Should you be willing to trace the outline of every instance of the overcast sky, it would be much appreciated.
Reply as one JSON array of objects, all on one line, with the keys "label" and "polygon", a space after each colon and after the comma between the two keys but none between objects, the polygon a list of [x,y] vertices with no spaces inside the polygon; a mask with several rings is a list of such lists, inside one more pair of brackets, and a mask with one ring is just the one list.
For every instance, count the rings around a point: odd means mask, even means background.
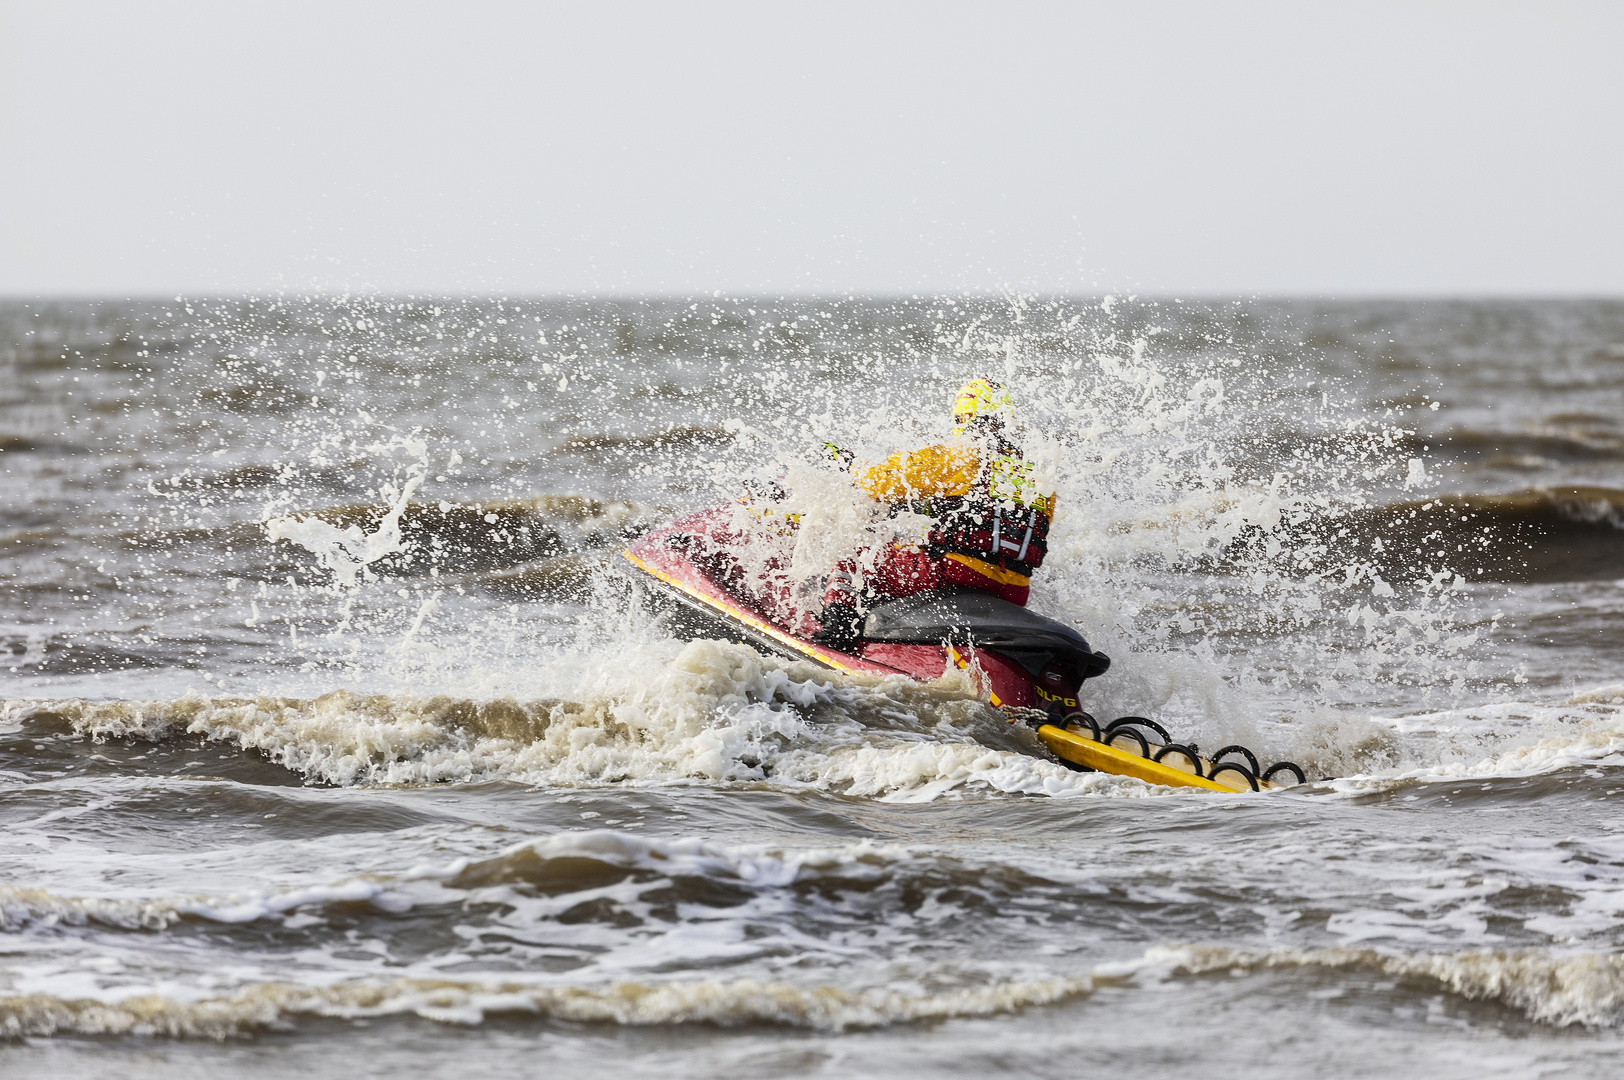
[{"label": "overcast sky", "polygon": [[359,288],[406,292],[607,293],[957,292],[1005,287],[1074,292],[1329,294],[1624,294],[1624,2],[922,4],[142,3],[0,2],[0,295],[151,294]]}]

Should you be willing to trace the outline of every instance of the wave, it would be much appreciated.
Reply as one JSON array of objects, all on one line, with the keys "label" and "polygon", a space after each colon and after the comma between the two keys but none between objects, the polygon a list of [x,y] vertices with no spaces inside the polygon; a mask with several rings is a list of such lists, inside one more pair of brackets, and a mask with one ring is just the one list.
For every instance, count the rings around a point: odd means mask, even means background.
[{"label": "wave", "polygon": [[1397,503],[1350,515],[1344,523],[1353,545],[1368,551],[1382,540],[1381,561],[1408,559],[1459,568],[1471,578],[1505,582],[1541,582],[1624,578],[1624,491],[1601,487],[1536,488],[1498,495],[1452,495]]},{"label": "wave", "polygon": [[1552,415],[1522,433],[1457,429],[1437,439],[1429,438],[1427,443],[1438,443],[1443,451],[1487,459],[1485,464],[1523,468],[1545,467],[1553,463],[1624,460],[1624,432],[1614,418],[1594,413],[1575,412]]},{"label": "wave", "polygon": [[[630,879],[671,881],[675,897],[712,907],[719,888],[773,889],[812,881],[875,881],[901,875],[920,879],[941,874],[911,863],[908,851],[862,842],[838,848],[790,849],[722,844],[697,838],[652,840],[610,828],[558,834],[522,842],[486,859],[461,858],[441,867],[420,867],[399,876],[376,873],[331,884],[262,893],[132,898],[64,897],[39,889],[0,885],[0,929],[14,931],[30,925],[100,926],[126,930],[163,930],[188,917],[230,925],[277,918],[297,908],[365,904],[392,915],[444,900],[444,893],[414,891],[415,883],[425,882],[458,892],[456,903],[466,906],[468,892],[506,887],[552,896],[599,889]],[[993,866],[965,872],[964,883],[982,883],[984,878],[1008,878],[1013,869]],[[681,885],[684,881],[704,882],[687,896]]]},{"label": "wave", "polygon": [[[399,515],[400,549],[367,564],[375,571],[400,574],[475,573],[510,568],[523,563],[603,548],[647,530],[661,512],[626,503],[573,495],[541,495],[528,498],[460,503],[407,503]],[[391,509],[377,504],[333,506],[294,516],[300,520],[313,519],[340,529],[356,528],[367,534],[377,531]]]},{"label": "wave", "polygon": [[[400,514],[398,548],[365,564],[369,570],[393,576],[474,575],[474,585],[502,595],[566,597],[579,588],[605,550],[648,529],[665,511],[625,502],[574,495],[541,495],[528,498],[465,503],[407,503]],[[172,573],[213,578],[223,572],[251,579],[275,579],[311,570],[310,562],[291,546],[268,538],[263,522],[236,521],[213,525],[121,531],[110,537],[125,549],[165,552]],[[10,556],[55,555],[81,539],[67,524],[23,529],[30,521],[15,520],[7,543]],[[373,503],[337,505],[294,515],[299,521],[376,533],[390,508]],[[78,594],[87,586],[54,574],[24,584],[45,596]],[[116,587],[110,579],[96,578],[91,587],[106,591]]]},{"label": "wave", "polygon": [[138,899],[57,896],[43,890],[0,885],[0,930],[14,931],[30,925],[85,926],[93,924],[116,929],[153,931],[166,929],[188,916],[221,923],[241,923],[278,916],[309,905],[366,903],[384,912],[399,913],[413,906],[412,901],[381,881],[353,880],[332,885],[288,890],[267,894]]},{"label": "wave", "polygon": [[14,1039],[62,1034],[221,1039],[278,1027],[306,1018],[357,1019],[412,1015],[439,1022],[473,1026],[491,1015],[524,1015],[577,1022],[637,1026],[699,1024],[727,1027],[769,1025],[839,1031],[911,1022],[994,1015],[1060,1002],[1092,991],[1096,982],[1087,976],[1019,982],[1010,981],[933,993],[880,989],[858,990],[829,985],[807,987],[748,979],[613,983],[602,986],[541,986],[523,983],[404,978],[316,987],[280,982],[256,984],[221,997],[184,1001],[155,994],[129,997],[115,1003],[34,994],[0,998],[0,1038]]},{"label": "wave", "polygon": [[[341,689],[315,697],[208,697],[195,693],[164,700],[10,700],[0,704],[0,723],[53,727],[93,739],[164,741],[195,736],[257,754],[313,782],[342,786],[504,781],[567,786],[763,783],[894,802],[923,802],[971,791],[1056,797],[1177,797],[1175,792],[1125,777],[1069,771],[1048,758],[1026,727],[1012,725],[978,701],[974,688],[957,671],[923,685],[901,676],[852,676],[761,655],[742,645],[700,639],[679,647],[671,642],[632,666],[613,656],[557,660],[550,682],[580,688],[579,695],[528,699],[370,694]],[[1319,774],[1345,774],[1322,790],[1360,795],[1429,780],[1543,775],[1624,755],[1623,689],[1605,687],[1562,703],[1517,702],[1361,724],[1328,744],[1307,728],[1290,754]]]},{"label": "wave", "polygon": [[1221,571],[1254,564],[1288,568],[1299,574],[1334,574],[1362,564],[1396,583],[1426,570],[1459,573],[1466,579],[1510,583],[1624,579],[1624,491],[1603,486],[1539,487],[1505,494],[1452,494],[1372,506],[1345,506],[1318,500],[1322,508],[1287,514],[1271,499],[1216,499],[1180,504],[1161,516],[1113,527],[1113,532],[1130,540],[1129,557],[1188,541],[1177,534],[1227,533],[1229,537],[1217,557],[1183,554],[1196,567]]},{"label": "wave", "polygon": [[1574,705],[1589,704],[1612,705],[1624,705],[1624,684],[1612,684],[1587,691],[1578,692],[1567,699],[1567,704]]},{"label": "wave", "polygon": [[1365,949],[1281,949],[1262,951],[1185,945],[1152,947],[1137,959],[1097,965],[1085,974],[1026,980],[1001,980],[932,992],[723,979],[614,982],[602,985],[551,985],[532,982],[407,978],[351,981],[318,987],[286,982],[258,982],[219,996],[185,1000],[154,993],[129,995],[110,1001],[35,993],[0,998],[0,1038],[16,1039],[64,1034],[220,1040],[315,1019],[360,1020],[410,1015],[436,1022],[472,1026],[496,1015],[627,1026],[700,1025],[723,1027],[767,1025],[837,1032],[899,1024],[999,1015],[1076,1000],[1103,986],[1224,972],[1234,975],[1316,968],[1352,972],[1362,970],[1415,983],[1418,990],[1440,989],[1468,1000],[1496,1002],[1521,1011],[1532,1020],[1555,1026],[1612,1027],[1624,1009],[1624,958],[1609,954],[1523,950],[1404,955]]},{"label": "wave", "polygon": [[1343,795],[1361,796],[1384,793],[1411,785],[1543,776],[1565,769],[1624,763],[1624,728],[1585,731],[1571,736],[1544,738],[1530,744],[1516,745],[1476,761],[1454,761],[1386,774],[1356,774],[1321,782],[1325,790]]},{"label": "wave", "polygon": [[1323,760],[1341,764],[1342,770],[1320,784],[1319,791],[1348,796],[1381,795],[1404,787],[1420,792],[1432,784],[1450,785],[1463,780],[1489,780],[1549,776],[1566,770],[1618,764],[1624,757],[1624,685],[1612,685],[1579,692],[1559,701],[1501,700],[1469,707],[1391,717],[1372,717],[1341,732]]},{"label": "wave", "polygon": [[64,897],[39,889],[0,885],[0,929],[14,931],[33,925],[97,926],[130,931],[164,930],[187,918],[232,925],[279,918],[299,908],[341,907],[349,923],[358,904],[394,916],[417,908],[449,905],[463,914],[485,901],[504,907],[515,893],[556,897],[593,892],[628,881],[640,886],[658,882],[662,899],[702,908],[730,907],[746,894],[785,889],[816,892],[822,905],[832,891],[845,888],[860,899],[887,882],[920,895],[955,888],[968,889],[991,905],[1061,883],[1030,869],[1002,863],[974,863],[866,840],[835,847],[807,848],[725,844],[696,837],[654,840],[612,828],[561,833],[525,841],[486,858],[462,858],[441,866],[419,866],[399,876],[376,872],[330,884],[272,891],[174,897]]},{"label": "wave", "polygon": [[1608,1027],[1616,1025],[1624,1011],[1624,956],[1602,953],[1565,953],[1538,949],[1409,955],[1385,953],[1370,949],[1285,949],[1257,952],[1217,947],[1155,947],[1146,952],[1143,963],[1148,967],[1159,966],[1167,973],[1196,975],[1220,971],[1245,972],[1298,968],[1365,969],[1385,975],[1429,982],[1466,999],[1496,1001],[1522,1011],[1533,1020],[1558,1026]]},{"label": "wave", "polygon": [[1153,790],[1129,778],[1073,773],[1044,758],[1033,736],[985,708],[960,672],[923,685],[901,676],[836,676],[809,663],[785,663],[733,644],[700,639],[631,670],[611,657],[579,662],[574,677],[591,690],[579,699],[490,700],[333,692],[313,698],[210,698],[197,694],[159,701],[9,701],[0,706],[0,719],[59,725],[89,738],[162,740],[196,735],[256,752],[310,779],[338,785],[497,781],[560,784],[771,782],[892,800],[927,800],[965,789],[1062,796],[1086,794],[1145,795]]}]

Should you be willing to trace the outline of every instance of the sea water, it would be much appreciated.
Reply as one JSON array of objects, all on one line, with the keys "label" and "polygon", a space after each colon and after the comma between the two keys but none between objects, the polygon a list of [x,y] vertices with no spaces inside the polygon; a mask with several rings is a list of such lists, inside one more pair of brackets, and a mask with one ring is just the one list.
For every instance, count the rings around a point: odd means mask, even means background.
[{"label": "sea water", "polygon": [[[4,304],[0,319],[0,1071],[9,1076],[582,1075],[1087,1075],[1606,1076],[1624,1069],[1624,663],[1624,304],[1613,302],[1309,302],[1046,297],[559,299],[295,296]],[[681,640],[616,553],[644,530],[772,479],[808,500],[825,554],[861,542],[844,479],[815,464],[826,440],[867,460],[947,438],[956,387],[978,374],[1007,382],[1021,409],[1015,432],[1060,502],[1031,607],[1076,626],[1114,665],[1082,694],[1095,716],[1146,715],[1204,748],[1238,742],[1304,766],[1309,785],[1255,796],[1178,791],[1063,767],[952,674],[923,685],[764,657],[737,643]]]}]

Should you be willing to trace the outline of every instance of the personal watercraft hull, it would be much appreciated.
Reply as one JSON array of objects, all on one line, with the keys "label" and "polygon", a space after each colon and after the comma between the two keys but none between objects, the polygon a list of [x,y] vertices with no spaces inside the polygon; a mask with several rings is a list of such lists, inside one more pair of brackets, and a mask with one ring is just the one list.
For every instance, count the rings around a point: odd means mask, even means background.
[{"label": "personal watercraft hull", "polygon": [[[693,514],[643,536],[621,554],[650,579],[685,631],[696,636],[719,636],[743,642],[767,654],[813,662],[841,672],[904,675],[922,682],[940,677],[949,665],[970,671],[984,700],[1017,720],[1027,720],[1050,751],[1073,767],[1131,776],[1153,783],[1235,793],[1271,786],[1244,770],[1221,767],[1163,738],[1163,745],[1150,742],[1139,732],[1102,731],[1081,708],[1077,693],[1084,680],[1102,673],[1110,663],[1071,628],[974,590],[950,590],[873,604],[864,622],[864,640],[848,652],[810,640],[819,627],[811,615],[775,612],[771,605],[724,584],[730,573],[716,555],[730,537],[727,513],[714,509]],[[1112,744],[1124,733],[1132,737],[1137,753]]]},{"label": "personal watercraft hull", "polygon": [[[809,636],[819,628],[810,618],[791,628],[776,620],[758,603],[725,587],[695,556],[694,548],[715,532],[720,515],[712,510],[687,517],[641,538],[621,553],[628,561],[666,587],[667,597],[693,620],[729,631],[731,636],[768,653],[792,659],[807,659],[840,672],[902,674],[921,681],[939,678],[949,663],[972,670],[986,700],[998,707],[1039,708],[1045,704],[1031,675],[1013,658],[985,649],[966,639],[957,644],[930,626],[912,629],[906,616],[890,620],[876,640],[866,640],[849,652],[812,642]],[[1074,686],[1066,684],[1056,693],[1041,691],[1060,705],[1078,708]]]}]

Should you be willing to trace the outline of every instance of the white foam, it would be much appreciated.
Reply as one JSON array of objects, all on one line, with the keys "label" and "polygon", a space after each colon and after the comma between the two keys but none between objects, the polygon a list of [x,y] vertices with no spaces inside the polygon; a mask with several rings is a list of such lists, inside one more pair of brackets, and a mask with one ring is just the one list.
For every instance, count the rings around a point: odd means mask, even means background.
[{"label": "white foam", "polygon": [[376,527],[370,534],[353,524],[342,530],[314,515],[289,515],[270,518],[264,522],[267,538],[272,542],[287,540],[313,553],[321,565],[332,573],[333,586],[343,589],[353,588],[364,569],[388,555],[405,550],[401,532],[401,518],[412,496],[427,478],[428,450],[425,440],[396,436],[387,443],[367,448],[370,453],[385,454],[402,448],[417,459],[408,466],[404,484],[399,489],[387,483],[379,492],[388,506]]},{"label": "white foam", "polygon": [[352,880],[331,885],[306,887],[264,894],[244,893],[183,898],[138,899],[61,897],[40,889],[0,886],[0,929],[13,930],[32,925],[100,925],[129,929],[160,930],[189,915],[221,923],[244,923],[283,914],[301,907],[336,902],[365,902],[385,912],[402,912],[412,905],[410,898],[376,881]]},{"label": "white foam", "polygon": [[602,986],[538,986],[520,982],[403,979],[311,986],[274,982],[247,986],[227,996],[184,1001],[155,994],[127,997],[116,1003],[33,994],[0,999],[0,1037],[16,1038],[57,1034],[157,1036],[218,1039],[288,1024],[305,1017],[357,1019],[410,1014],[437,1022],[473,1026],[492,1014],[526,1014],[587,1023],[610,1023],[630,1026],[704,1024],[726,1027],[767,1024],[835,1031],[957,1017],[994,1015],[1065,1000],[1092,990],[1093,980],[1083,977],[992,984],[933,993],[820,985],[805,987],[779,982],[708,980],[614,983]]},{"label": "white foam", "polygon": [[1386,737],[1389,752],[1401,752],[1411,760],[1391,770],[1356,773],[1331,782],[1331,790],[1359,795],[1408,783],[1533,776],[1579,766],[1624,763],[1624,708],[1611,702],[1611,691],[1604,691],[1577,695],[1561,703],[1505,702],[1469,709],[1432,712],[1370,721],[1393,734]]},{"label": "white foam", "polygon": [[499,779],[555,784],[771,781],[872,797],[925,800],[961,790],[1048,795],[1144,795],[1149,788],[1138,781],[1073,773],[1042,759],[1035,743],[976,702],[973,688],[958,672],[923,687],[901,676],[841,678],[809,664],[786,664],[737,645],[697,640],[682,647],[655,671],[594,670],[579,678],[587,691],[581,700],[486,700],[335,692],[312,698],[209,699],[195,693],[166,702],[8,702],[0,716],[21,717],[46,708],[92,738],[162,739],[185,732],[259,752],[292,770],[334,784],[412,784]]},{"label": "white foam", "polygon": [[1574,694],[1567,699],[1566,704],[1572,705],[1591,704],[1602,704],[1620,706],[1624,706],[1624,683],[1606,685],[1591,690]]},{"label": "white foam", "polygon": [[515,1014],[627,1026],[768,1024],[836,1031],[963,1017],[996,1015],[1076,999],[1103,985],[1130,985],[1224,970],[1233,975],[1307,968],[1358,971],[1425,981],[1466,999],[1498,1001],[1540,1022],[1558,1026],[1615,1026],[1624,1010],[1624,960],[1611,954],[1523,950],[1404,955],[1368,949],[1283,949],[1260,951],[1186,945],[1149,947],[1140,957],[1098,964],[1085,974],[1021,980],[986,980],[933,992],[892,988],[737,979],[674,980],[571,984],[524,977],[493,980],[418,978],[343,980],[311,985],[284,981],[250,982],[226,993],[146,992],[126,986],[111,995],[68,998],[39,990],[0,998],[0,1037],[19,1038],[69,1034],[221,1039],[313,1018],[361,1019],[410,1014],[440,1024],[477,1025],[492,1015]]},{"label": "white foam", "polygon": [[1442,954],[1394,954],[1368,949],[1286,949],[1258,952],[1215,947],[1155,947],[1145,953],[1143,971],[1161,969],[1163,974],[1300,968],[1367,969],[1387,975],[1426,979],[1468,1000],[1496,1000],[1525,1013],[1534,1020],[1555,1025],[1615,1026],[1624,1012],[1624,957],[1609,953],[1545,950],[1489,950]]}]

